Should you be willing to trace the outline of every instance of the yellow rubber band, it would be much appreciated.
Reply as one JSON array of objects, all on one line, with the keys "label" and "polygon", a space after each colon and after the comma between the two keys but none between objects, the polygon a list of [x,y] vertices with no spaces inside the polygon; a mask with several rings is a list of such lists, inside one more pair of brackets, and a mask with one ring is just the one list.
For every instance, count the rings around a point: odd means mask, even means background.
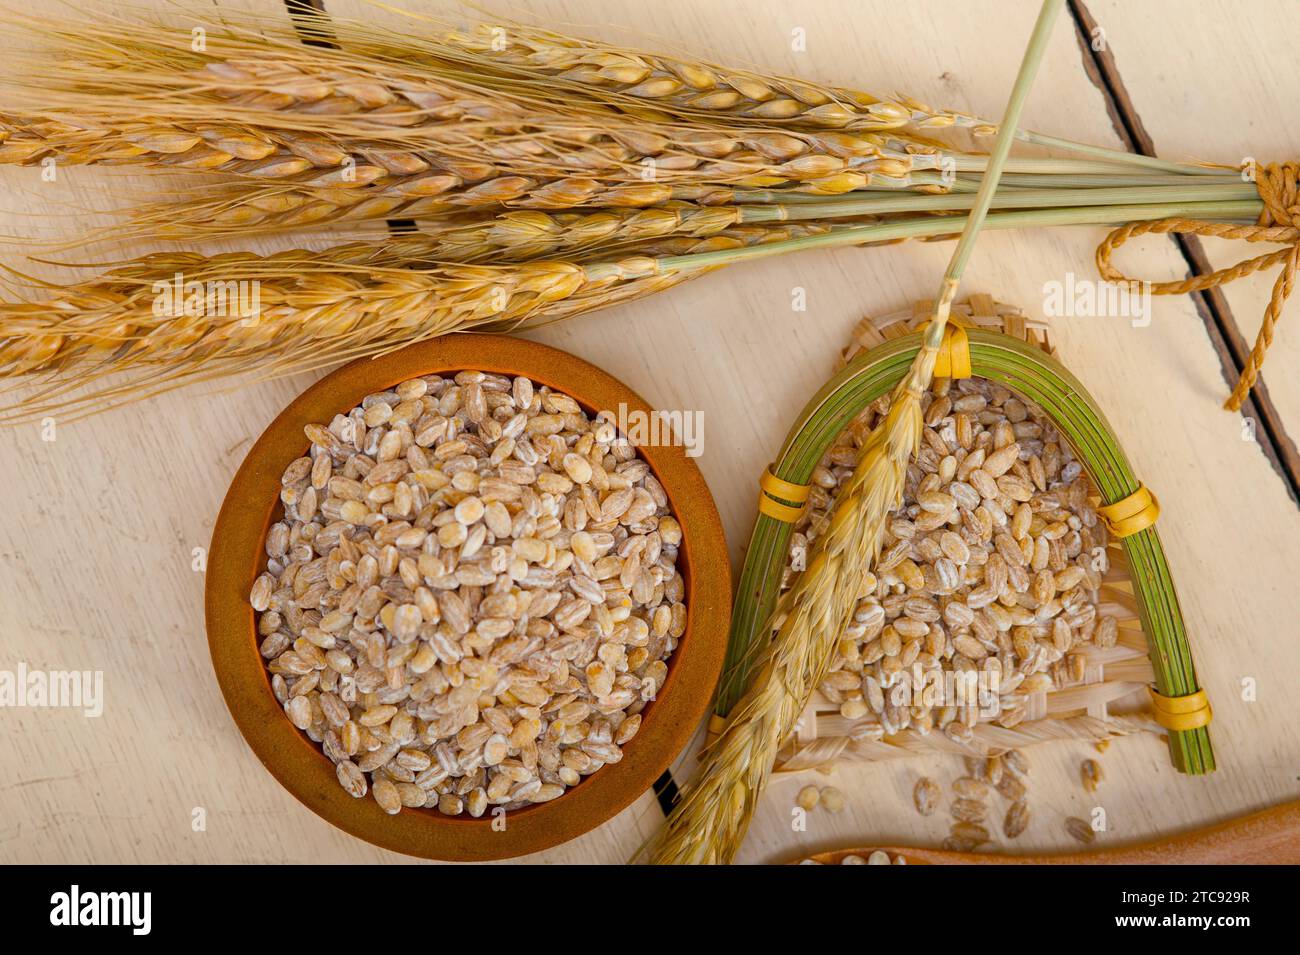
[{"label": "yellow rubber band", "polygon": [[1204,689],[1180,697],[1166,697],[1150,686],[1148,690],[1154,708],[1156,721],[1165,728],[1177,731],[1185,731],[1208,725],[1212,720],[1213,712]]},{"label": "yellow rubber band", "polygon": [[1193,693],[1182,696],[1171,697],[1162,695],[1153,687],[1148,688],[1154,706],[1159,711],[1174,714],[1182,714],[1196,711],[1209,707],[1208,695],[1204,689],[1197,690]]},{"label": "yellow rubber band", "polygon": [[1142,484],[1134,493],[1119,501],[1098,508],[1098,512],[1109,532],[1117,538],[1124,538],[1152,526],[1156,521],[1160,512],[1158,499]]},{"label": "yellow rubber band", "polygon": [[1188,714],[1167,714],[1159,712],[1155,714],[1157,722],[1163,727],[1172,731],[1188,731],[1208,725],[1212,719],[1212,709],[1208,708]]},{"label": "yellow rubber band", "polygon": [[790,506],[774,499],[765,493],[760,493],[759,500],[759,512],[768,516],[787,523],[796,523],[804,512],[806,505]]},{"label": "yellow rubber band", "polygon": [[[933,375],[937,377],[952,378],[969,378],[972,374],[969,340],[966,330],[968,323],[954,316],[950,316],[937,354]],[[926,327],[922,325],[921,332]]]},{"label": "yellow rubber band", "polygon": [[772,473],[770,467],[764,471],[760,479],[760,486],[763,491],[774,497],[797,504],[801,504],[808,500],[813,486],[796,484],[777,477]]},{"label": "yellow rubber band", "polygon": [[714,713],[710,715],[706,732],[706,738],[711,741],[721,735],[728,722],[727,718]]},{"label": "yellow rubber band", "polygon": [[[796,523],[803,514],[812,489],[811,485],[801,485],[781,479],[772,474],[769,466],[760,478],[759,509],[761,513],[787,523]],[[787,501],[795,503],[788,505]]]},{"label": "yellow rubber band", "polygon": [[943,339],[936,357],[934,376],[956,379],[971,377],[972,371],[968,337],[964,328],[950,323],[946,328]]}]

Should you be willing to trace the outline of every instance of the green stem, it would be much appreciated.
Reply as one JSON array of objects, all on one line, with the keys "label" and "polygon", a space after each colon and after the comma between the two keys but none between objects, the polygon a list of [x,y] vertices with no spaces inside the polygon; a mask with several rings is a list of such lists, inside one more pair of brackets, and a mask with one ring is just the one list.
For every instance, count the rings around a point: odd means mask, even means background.
[{"label": "green stem", "polygon": [[[1063,159],[1047,157],[1017,157],[1008,157],[1003,170],[1009,173],[1052,175],[1134,175],[1137,171],[1130,165],[1118,162],[1091,160]],[[1184,177],[1223,177],[1240,178],[1235,171],[1172,163],[1167,163],[1168,168],[1157,170],[1164,174],[1179,174]],[[953,159],[957,172],[982,172],[991,166],[992,155],[958,153],[944,153],[944,157]]]},{"label": "green stem", "polygon": [[1030,131],[1022,131],[1016,135],[1022,142],[1067,150],[1076,154],[1097,156],[1116,163],[1163,172],[1197,175],[1239,175],[1235,170],[1226,170],[1175,162],[1133,153],[1073,141]]},{"label": "green stem", "polygon": [[[1183,175],[1155,175],[1132,171],[1124,174],[1088,175],[1032,174],[1004,173],[999,184],[999,192],[1009,186],[1066,190],[1081,189],[1152,186],[1179,186],[1193,188],[1228,185],[1244,182],[1237,176],[1209,176],[1195,177]],[[958,180],[978,186],[979,176],[958,175]]]},{"label": "green stem", "polygon": [[[948,315],[949,307],[992,203],[1002,171],[1007,164],[1020,116],[1046,49],[1051,30],[1064,4],[1064,0],[1044,0],[1023,58],[992,150],[976,198],[945,273],[936,302],[936,313],[925,334],[925,349],[934,349],[939,346]],[[923,388],[928,384],[928,370],[920,383]]]},{"label": "green stem", "polygon": [[[1009,157],[1004,168],[1003,184],[1050,188],[1186,185],[1196,181],[1219,181],[1220,185],[1241,181],[1236,171],[1186,165],[1170,164],[1174,169],[1148,172],[1116,163],[1019,157]],[[950,189],[957,192],[975,192],[987,167],[988,157],[974,154],[950,154],[955,160],[956,180],[948,173],[924,169],[914,170],[905,176],[894,178],[875,176],[871,186],[837,196],[817,196],[788,189],[735,189],[735,200],[744,203],[785,203],[851,200],[864,194],[881,193],[890,194],[928,186]]]},{"label": "green stem", "polygon": [[[957,234],[967,222],[967,215],[949,216],[928,216],[849,228],[823,234],[742,248],[664,257],[657,260],[657,271],[661,273],[706,269],[798,251],[856,245],[864,243]],[[1004,212],[988,215],[984,227],[993,230],[1071,225],[1118,225],[1133,221],[1147,221],[1170,217],[1213,218],[1245,222],[1254,221],[1258,214],[1259,199],[1250,200],[1082,207]],[[595,278],[610,275],[610,266],[594,265],[588,267],[588,274]]]},{"label": "green stem", "polygon": [[733,191],[735,201],[741,203],[777,203],[781,204],[834,201],[839,199],[852,200],[867,195],[895,195],[901,192],[911,192],[921,187],[932,187],[960,193],[975,193],[979,182],[959,176],[955,179],[944,173],[929,171],[915,171],[904,177],[892,178],[880,176],[873,177],[872,186],[835,195],[820,195],[798,192],[795,188],[773,189],[760,189],[738,188]]},{"label": "green stem", "polygon": [[[1022,209],[1193,202],[1238,200],[1253,201],[1262,209],[1256,188],[1250,183],[1195,186],[1128,187],[1109,189],[1028,189],[1010,192],[999,189],[992,201],[992,209]],[[740,207],[742,223],[810,220],[914,212],[959,211],[971,209],[978,198],[972,195],[941,194],[892,196],[851,201],[837,199],[827,202],[803,202],[791,205],[757,205]]]}]

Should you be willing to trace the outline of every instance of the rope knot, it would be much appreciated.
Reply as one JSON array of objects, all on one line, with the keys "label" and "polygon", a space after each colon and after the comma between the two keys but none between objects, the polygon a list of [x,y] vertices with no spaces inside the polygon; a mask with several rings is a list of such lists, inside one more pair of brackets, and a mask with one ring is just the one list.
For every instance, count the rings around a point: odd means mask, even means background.
[{"label": "rope knot", "polygon": [[1262,226],[1280,226],[1295,227],[1300,226],[1300,162],[1269,163],[1257,168],[1255,185],[1265,206],[1257,223]]},{"label": "rope knot", "polygon": [[1237,382],[1224,407],[1233,411],[1238,410],[1255,384],[1284,306],[1293,289],[1300,264],[1300,162],[1289,161],[1262,165],[1256,168],[1255,186],[1264,206],[1255,225],[1242,225],[1181,217],[1130,223],[1111,232],[1097,247],[1096,260],[1099,274],[1106,280],[1119,283],[1137,283],[1114,267],[1110,260],[1115,250],[1131,238],[1139,235],[1181,233],[1257,242],[1285,243],[1288,248],[1246,259],[1232,266],[1179,281],[1144,283],[1153,294],[1181,294],[1213,288],[1276,265],[1281,265],[1256,341],[1244,364]]}]

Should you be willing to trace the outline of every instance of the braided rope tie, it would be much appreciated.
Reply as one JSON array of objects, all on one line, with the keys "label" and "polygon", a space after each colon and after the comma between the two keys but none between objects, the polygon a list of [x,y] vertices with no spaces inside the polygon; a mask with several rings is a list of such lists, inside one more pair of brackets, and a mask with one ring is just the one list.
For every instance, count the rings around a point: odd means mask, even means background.
[{"label": "braided rope tie", "polygon": [[1096,261],[1100,276],[1108,281],[1130,283],[1136,281],[1126,276],[1110,263],[1113,251],[1133,237],[1148,234],[1180,233],[1257,242],[1285,243],[1291,247],[1241,261],[1233,266],[1181,281],[1150,283],[1152,294],[1181,294],[1213,288],[1279,264],[1283,267],[1274,285],[1258,336],[1225,408],[1234,411],[1238,410],[1256,382],[1283,308],[1294,287],[1300,260],[1300,162],[1266,164],[1259,167],[1255,183],[1264,207],[1256,224],[1244,226],[1194,219],[1174,218],[1132,223],[1113,230],[1097,248]]}]

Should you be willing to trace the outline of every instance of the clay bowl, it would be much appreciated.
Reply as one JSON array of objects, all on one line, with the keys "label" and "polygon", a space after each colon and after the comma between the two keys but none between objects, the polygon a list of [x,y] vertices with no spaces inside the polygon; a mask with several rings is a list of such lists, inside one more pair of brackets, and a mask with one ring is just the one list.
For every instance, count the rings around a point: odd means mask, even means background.
[{"label": "clay bowl", "polygon": [[205,600],[209,648],[222,694],[242,734],[270,773],[313,812],[350,834],[387,849],[420,857],[461,861],[509,858],[556,846],[604,823],[646,791],[686,746],[706,712],[723,662],[730,610],[729,560],[719,517],[702,475],[681,446],[641,447],[639,451],[665,489],[684,534],[678,565],[684,577],[688,618],[686,630],[669,662],[668,677],[656,700],[646,707],[640,732],[624,748],[624,759],[591,775],[556,800],[509,812],[504,831],[492,830],[492,818],[449,817],[430,809],[406,809],[388,817],[370,796],[354,800],[338,785],[333,765],[316,744],[289,722],[271,691],[247,595],[266,562],[263,543],[267,528],[281,517],[280,477],[290,461],[306,453],[305,424],[328,421],[358,404],[362,398],[413,377],[472,369],[527,377],[574,397],[589,413],[621,405],[649,414],[650,406],[627,387],[599,369],[565,352],[517,338],[464,334],[417,344],[377,359],[360,359],[322,378],[285,409],[250,450],[229,488],[215,527],[209,556]]}]

